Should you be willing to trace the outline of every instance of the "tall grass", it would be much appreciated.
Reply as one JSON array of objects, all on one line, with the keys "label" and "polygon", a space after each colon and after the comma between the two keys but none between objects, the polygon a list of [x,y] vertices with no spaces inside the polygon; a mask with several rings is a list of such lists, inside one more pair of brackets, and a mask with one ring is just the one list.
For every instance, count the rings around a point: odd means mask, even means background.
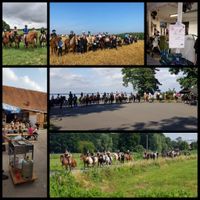
[{"label": "tall grass", "polygon": [[186,156],[188,157],[183,156],[173,159],[160,159],[153,161],[139,160],[131,163],[118,166],[98,168],[92,168],[86,171],[79,171],[71,173],[68,173],[64,170],[51,176],[50,179],[50,196],[53,197],[197,197],[197,155]]}]

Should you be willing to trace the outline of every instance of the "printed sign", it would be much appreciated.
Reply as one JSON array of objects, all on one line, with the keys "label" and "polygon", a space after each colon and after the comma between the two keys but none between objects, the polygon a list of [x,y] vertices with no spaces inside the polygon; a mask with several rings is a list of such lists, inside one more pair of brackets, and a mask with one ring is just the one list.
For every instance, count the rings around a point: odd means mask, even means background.
[{"label": "printed sign", "polygon": [[181,23],[173,25],[170,25],[169,28],[169,48],[184,48],[185,44],[185,25]]}]

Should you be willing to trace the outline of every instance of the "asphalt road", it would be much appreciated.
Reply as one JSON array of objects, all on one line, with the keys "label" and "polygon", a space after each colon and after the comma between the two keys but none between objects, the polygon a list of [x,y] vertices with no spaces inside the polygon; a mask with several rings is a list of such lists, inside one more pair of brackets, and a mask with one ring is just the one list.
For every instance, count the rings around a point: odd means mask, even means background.
[{"label": "asphalt road", "polygon": [[50,121],[52,130],[72,130],[76,131],[81,130],[97,130],[104,131],[121,130],[138,131],[149,130],[172,131],[197,131],[197,106],[193,106],[182,103],[160,103],[141,103],[119,104],[105,105],[103,104],[99,105],[95,105],[73,108],[63,108],[62,110],[58,107],[52,108],[50,112]]},{"label": "asphalt road", "polygon": [[38,141],[34,142],[34,170],[35,174],[38,179],[33,182],[21,184],[22,185],[14,185],[10,176],[8,169],[8,159],[9,159],[7,150],[9,149],[6,146],[6,152],[3,152],[3,168],[5,172],[4,174],[9,175],[9,179],[5,180],[3,180],[3,197],[47,197],[47,130],[39,130],[39,136]]}]

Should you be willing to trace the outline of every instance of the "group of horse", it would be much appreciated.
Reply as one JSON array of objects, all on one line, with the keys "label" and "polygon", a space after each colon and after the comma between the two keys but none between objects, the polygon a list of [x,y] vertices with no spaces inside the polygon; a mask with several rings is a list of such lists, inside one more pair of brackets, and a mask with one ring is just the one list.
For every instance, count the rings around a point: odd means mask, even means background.
[{"label": "group of horse", "polygon": [[112,93],[114,92],[108,93],[103,93],[101,96],[99,92],[95,93],[97,94],[92,93],[91,95],[89,94],[85,94],[81,93],[79,98],[75,95],[70,96],[72,97],[66,98],[66,96],[60,96],[59,93],[55,99],[53,95],[50,101],[51,108],[52,107],[55,105],[59,105],[61,109],[63,106],[72,107],[81,106],[85,106],[97,104],[108,104],[119,103],[123,103],[140,102],[141,98],[139,94],[134,95],[132,92],[129,96],[124,92],[118,93]]},{"label": "group of horse", "polygon": [[38,37],[38,32],[36,31],[30,31],[26,36],[25,38],[23,34],[19,34],[15,35],[12,31],[5,31],[7,32],[3,32],[2,38],[2,42],[4,47],[8,47],[13,48],[11,47],[20,48],[20,43],[23,42],[25,47],[26,48],[30,47],[35,48],[39,45],[37,45],[39,39],[39,43],[40,47],[45,47],[47,44],[47,37],[46,33],[41,33]]},{"label": "group of horse", "polygon": [[169,150],[171,151],[167,151],[162,153],[162,157],[167,157],[172,158],[180,156],[182,154],[180,150]]},{"label": "group of horse", "polygon": [[138,40],[136,36],[135,37],[129,36],[131,37],[123,39],[120,37],[115,35],[111,35],[103,36],[99,37],[98,35],[94,35],[80,36],[75,34],[71,37],[67,36],[69,35],[61,36],[57,35],[55,36],[51,36],[50,41],[51,54],[57,54],[58,52],[58,44],[61,39],[63,43],[62,51],[66,54],[70,52],[77,53],[85,53],[89,51],[95,51],[99,49],[103,50],[104,49],[113,49],[113,48],[117,49],[117,47],[121,47],[123,45],[127,45],[137,41]]},{"label": "group of horse", "polygon": [[143,157],[143,159],[147,159],[147,160],[151,159],[156,160],[154,159],[158,159],[159,155],[164,158],[174,158],[179,156],[182,155],[181,151],[176,149],[175,150],[171,150],[163,152],[160,154],[157,152],[144,152]]},{"label": "group of horse", "polygon": [[[126,160],[128,162],[133,160],[133,159],[130,153],[124,152],[113,153],[107,152],[97,152],[96,154],[92,153],[86,154],[82,154],[80,155],[80,159],[83,161],[84,169],[91,167],[96,167],[94,166],[100,167],[112,165],[113,161],[118,161],[118,162],[123,164]],[[60,155],[60,159],[62,166],[65,166],[65,168],[70,170],[76,167],[77,167],[77,162],[73,157],[71,154],[62,154],[64,155]]]}]

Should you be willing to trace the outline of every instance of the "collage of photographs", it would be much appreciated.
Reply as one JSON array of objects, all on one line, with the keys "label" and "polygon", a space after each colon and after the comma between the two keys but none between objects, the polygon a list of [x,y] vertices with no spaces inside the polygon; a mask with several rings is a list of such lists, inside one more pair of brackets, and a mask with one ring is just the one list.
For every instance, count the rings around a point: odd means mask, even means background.
[{"label": "collage of photographs", "polygon": [[1,198],[73,198],[77,197],[92,198],[171,198],[198,197],[198,66],[199,62],[198,39],[198,2],[87,2],[74,2],[42,1],[40,2],[2,2],[2,64],[2,132],[1,136],[2,154],[1,159],[2,165],[2,188]]}]

